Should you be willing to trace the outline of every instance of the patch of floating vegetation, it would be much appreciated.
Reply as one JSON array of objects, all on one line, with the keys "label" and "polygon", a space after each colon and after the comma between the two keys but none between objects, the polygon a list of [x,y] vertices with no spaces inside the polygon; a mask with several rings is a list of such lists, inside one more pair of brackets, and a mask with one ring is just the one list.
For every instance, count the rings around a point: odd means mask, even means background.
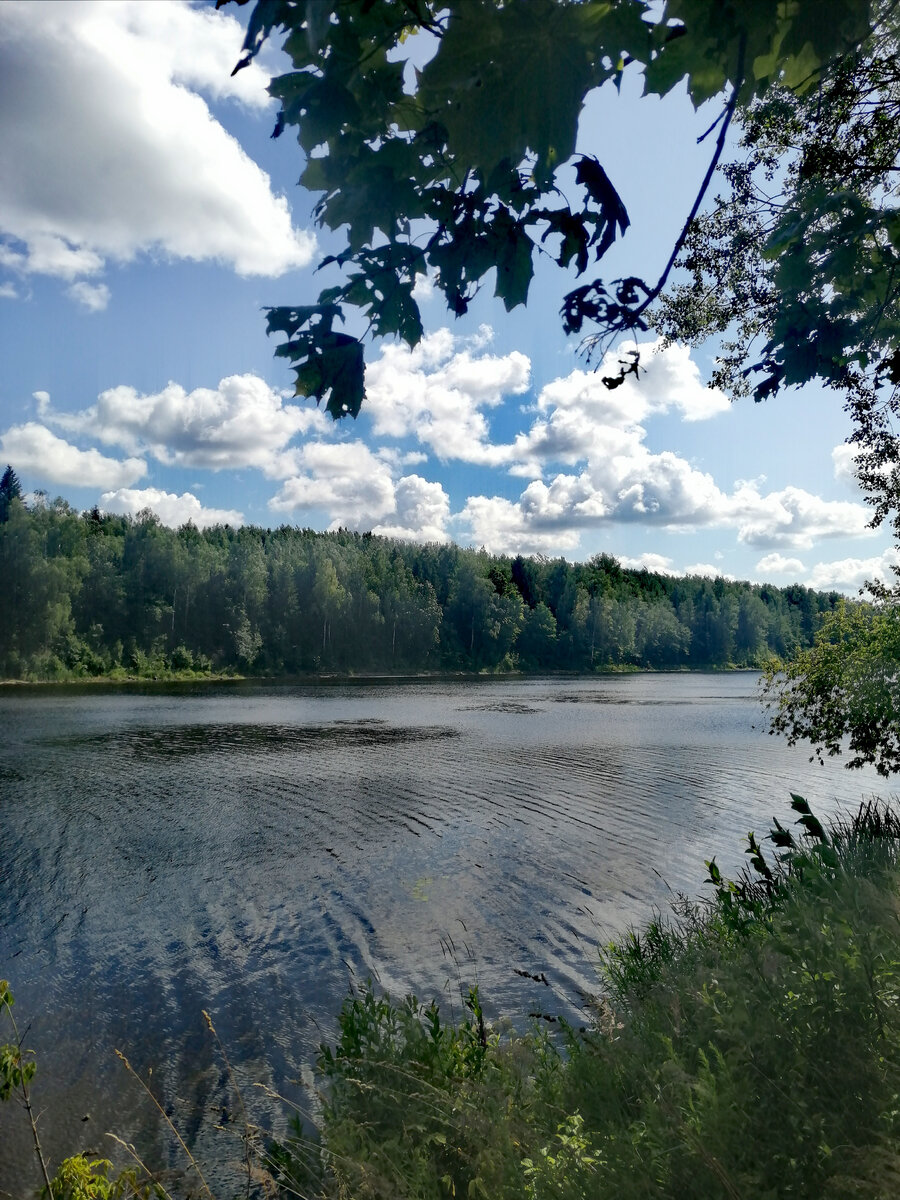
[{"label": "patch of floating vegetation", "polygon": [[254,753],[286,753],[330,749],[340,749],[441,740],[459,736],[458,731],[447,726],[393,726],[376,718],[362,721],[337,721],[326,724],[295,726],[247,724],[200,725],[167,729],[133,729],[102,733],[86,737],[81,735],[44,738],[45,745],[63,748],[98,747],[139,757],[165,757],[203,754]]}]

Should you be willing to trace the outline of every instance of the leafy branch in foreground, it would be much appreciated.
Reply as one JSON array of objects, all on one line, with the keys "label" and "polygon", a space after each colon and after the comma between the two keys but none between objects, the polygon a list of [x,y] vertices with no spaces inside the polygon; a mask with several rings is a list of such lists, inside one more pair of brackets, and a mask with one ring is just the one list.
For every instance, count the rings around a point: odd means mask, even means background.
[{"label": "leafy branch in foreground", "polygon": [[712,381],[734,395],[751,394],[759,402],[785,388],[818,378],[842,397],[853,422],[857,469],[877,524],[899,508],[900,480],[896,423],[900,406],[900,12],[896,0],[881,0],[872,6],[872,26],[867,36],[823,71],[815,87],[800,92],[779,82],[736,114],[743,134],[738,152],[720,171],[725,187],[713,207],[694,220],[678,264],[688,276],[662,297],[652,323],[669,338],[700,344],[712,336],[725,339]]},{"label": "leafy branch in foreground", "polygon": [[[355,308],[368,323],[364,336],[398,336],[413,347],[423,334],[415,282],[427,273],[454,314],[463,315],[488,276],[507,311],[526,303],[538,255],[582,277],[629,227],[628,212],[612,180],[619,167],[575,150],[585,97],[604,84],[620,85],[625,70],[641,71],[646,94],[665,95],[684,80],[695,107],[716,96],[723,102],[718,142],[687,225],[695,215],[720,157],[730,119],[777,84],[803,96],[868,42],[879,7],[862,0],[831,0],[823,21],[820,0],[759,0],[751,5],[730,0],[670,0],[662,6],[628,0],[258,0],[250,17],[238,71],[247,65],[277,28],[284,31],[293,69],[272,81],[269,91],[281,104],[274,137],[294,126],[305,161],[300,183],[319,196],[313,212],[318,223],[343,236],[346,245],[319,265],[338,268],[341,281],[321,291],[316,304],[269,309],[269,328],[288,337],[277,350],[295,366],[297,393],[323,401],[333,416],[356,415],[365,394],[361,339],[334,326]],[[633,276],[612,281],[596,278],[567,292],[561,310],[565,331],[578,334],[597,328],[586,347],[648,327],[643,315],[662,289],[682,242],[680,237],[656,285]]]},{"label": "leafy branch in foreground", "polygon": [[770,715],[770,732],[786,735],[791,745],[803,740],[810,742],[821,762],[823,752],[834,757],[849,749],[848,768],[872,765],[884,777],[900,770],[900,609],[894,604],[867,606],[843,603],[825,616],[811,648],[798,651],[786,664],[771,664],[764,671],[763,693]]}]

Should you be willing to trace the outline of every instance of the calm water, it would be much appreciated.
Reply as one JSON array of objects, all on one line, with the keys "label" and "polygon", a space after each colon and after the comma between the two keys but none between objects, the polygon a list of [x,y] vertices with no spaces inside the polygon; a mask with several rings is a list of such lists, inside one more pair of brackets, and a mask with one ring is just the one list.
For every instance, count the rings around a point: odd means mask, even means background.
[{"label": "calm water", "polygon": [[[298,1080],[333,1027],[348,981],[371,975],[391,991],[439,997],[459,1010],[460,985],[478,981],[490,1011],[564,1013],[574,1017],[595,980],[596,944],[666,901],[666,888],[697,892],[712,853],[728,868],[740,863],[744,834],[788,813],[788,789],[803,792],[821,813],[886,789],[875,775],[809,764],[807,753],[764,735],[753,674],[632,676],[606,679],[275,686],[246,684],[104,689],[0,690],[0,975],[10,980],[40,1064],[35,1086],[51,1157],[85,1147],[109,1153],[108,1129],[134,1139],[155,1162],[179,1162],[113,1051],[125,1051],[204,1158],[221,1164],[239,1155],[237,1143],[213,1128],[233,1100],[200,1012],[207,1008],[261,1121],[274,1112],[255,1081],[302,1100]],[[22,1195],[33,1178],[14,1164],[32,1165],[24,1114],[7,1104],[0,1109],[0,1194]],[[550,988],[524,982],[515,969],[546,973]]]}]

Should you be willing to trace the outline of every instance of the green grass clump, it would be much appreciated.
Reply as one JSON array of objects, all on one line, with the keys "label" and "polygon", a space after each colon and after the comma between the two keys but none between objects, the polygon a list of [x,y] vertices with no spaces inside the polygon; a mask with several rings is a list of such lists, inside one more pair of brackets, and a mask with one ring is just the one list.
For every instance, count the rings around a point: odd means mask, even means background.
[{"label": "green grass clump", "polygon": [[321,1137],[311,1141],[299,1131],[277,1149],[278,1177],[285,1192],[345,1200],[426,1200],[473,1196],[499,1200],[561,1200],[650,1198],[895,1197],[900,1185],[900,818],[874,803],[825,831],[800,797],[793,798],[801,829],[795,835],[777,823],[769,836],[774,852],[749,839],[750,868],[734,882],[709,863],[710,901],[679,901],[672,914],[608,947],[603,956],[601,993],[588,1028],[499,1033],[486,1027],[475,991],[462,1021],[445,1025],[436,1008],[410,999],[397,1006],[366,986],[345,1001],[337,1046],[323,1049],[318,1063],[323,1099]]}]

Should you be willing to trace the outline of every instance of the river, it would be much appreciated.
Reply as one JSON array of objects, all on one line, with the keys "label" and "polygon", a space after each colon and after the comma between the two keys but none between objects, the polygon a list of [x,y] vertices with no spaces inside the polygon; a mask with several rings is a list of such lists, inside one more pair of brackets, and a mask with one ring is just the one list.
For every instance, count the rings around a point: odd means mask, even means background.
[{"label": "river", "polygon": [[[0,689],[0,974],[9,980],[40,1067],[33,1085],[51,1158],[83,1148],[109,1153],[108,1129],[135,1140],[152,1161],[180,1165],[179,1150],[161,1133],[151,1106],[113,1052],[119,1047],[145,1077],[198,1154],[221,1175],[240,1149],[214,1126],[235,1101],[201,1012],[208,1009],[257,1119],[281,1126],[285,1111],[252,1085],[260,1082],[305,1105],[300,1084],[320,1042],[330,1037],[348,984],[370,976],[396,995],[411,990],[458,1013],[461,989],[478,982],[489,1014],[561,1013],[576,1021],[596,979],[597,945],[666,902],[670,891],[700,892],[707,857],[736,869],[748,830],[765,833],[773,815],[789,821],[789,790],[805,794],[820,814],[887,790],[873,772],[846,772],[838,760],[810,764],[808,751],[766,736],[755,673],[616,676],[590,679],[424,680],[281,685],[260,683]],[[19,1197],[37,1182],[25,1115],[10,1104],[0,1107],[0,1192]],[[526,981],[516,971],[546,975],[549,986]]]}]

